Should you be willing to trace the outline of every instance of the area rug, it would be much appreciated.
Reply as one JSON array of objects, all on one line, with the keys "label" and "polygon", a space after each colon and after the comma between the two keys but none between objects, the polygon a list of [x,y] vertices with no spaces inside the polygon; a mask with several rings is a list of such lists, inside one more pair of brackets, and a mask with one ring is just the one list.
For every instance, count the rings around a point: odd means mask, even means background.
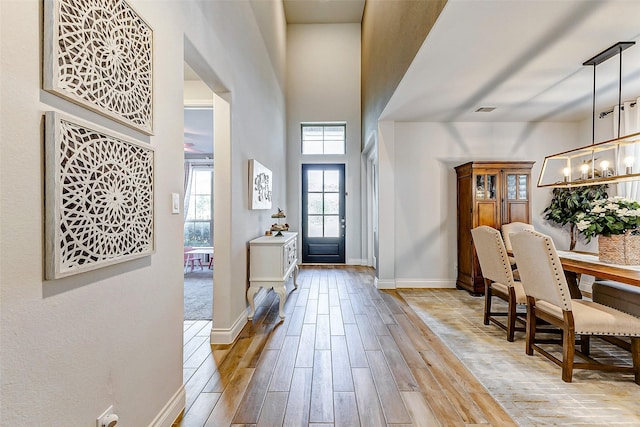
[{"label": "area rug", "polygon": [[184,275],[184,320],[212,320],[213,290],[213,272],[205,267],[204,271],[197,269],[193,271],[186,272]]},{"label": "area rug", "polygon": [[[603,426],[615,425],[640,426],[640,386],[634,383],[632,374],[608,373],[596,371],[575,370],[572,384],[561,381],[561,369],[540,355],[529,356],[524,353],[524,333],[516,333],[515,342],[506,342],[506,332],[494,325],[484,325],[482,319],[484,298],[472,297],[466,291],[437,289],[439,290],[401,290],[400,294],[425,323],[453,352],[520,426],[560,425]],[[630,363],[630,353],[597,339],[592,339],[592,356],[596,358],[613,358]],[[504,308],[503,302],[494,298],[494,305]]]}]

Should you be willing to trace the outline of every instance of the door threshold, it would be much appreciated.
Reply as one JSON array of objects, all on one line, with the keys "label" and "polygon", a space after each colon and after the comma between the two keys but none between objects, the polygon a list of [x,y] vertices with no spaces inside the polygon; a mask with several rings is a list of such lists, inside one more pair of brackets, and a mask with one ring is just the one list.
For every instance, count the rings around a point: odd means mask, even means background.
[{"label": "door threshold", "polygon": [[334,264],[330,263],[299,263],[298,265],[303,268],[306,267],[321,268],[325,268],[340,269],[352,267],[358,267],[360,266],[351,265],[343,263],[338,263]]}]

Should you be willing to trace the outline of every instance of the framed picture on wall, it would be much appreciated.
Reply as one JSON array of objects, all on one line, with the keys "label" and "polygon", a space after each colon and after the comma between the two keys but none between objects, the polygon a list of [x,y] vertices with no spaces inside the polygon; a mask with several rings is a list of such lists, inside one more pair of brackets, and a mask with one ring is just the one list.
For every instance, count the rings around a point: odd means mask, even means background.
[{"label": "framed picture on wall", "polygon": [[45,118],[45,136],[46,156],[45,167],[46,181],[45,190],[46,270],[45,275],[48,280],[56,279],[153,254],[154,247],[154,151],[151,146],[105,129],[56,112],[47,112]]},{"label": "framed picture on wall", "polygon": [[272,209],[272,171],[254,159],[250,159],[249,164],[249,208],[253,210],[260,209]]},{"label": "framed picture on wall", "polygon": [[126,0],[44,0],[44,32],[43,89],[149,135],[153,134],[153,32],[150,26],[131,6]]}]

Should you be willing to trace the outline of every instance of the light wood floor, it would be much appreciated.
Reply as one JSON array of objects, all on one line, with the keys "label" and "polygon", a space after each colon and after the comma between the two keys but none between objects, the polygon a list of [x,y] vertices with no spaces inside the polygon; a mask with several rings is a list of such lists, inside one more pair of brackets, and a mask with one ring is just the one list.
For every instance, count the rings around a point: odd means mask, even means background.
[{"label": "light wood floor", "polygon": [[283,322],[278,318],[277,297],[271,291],[232,347],[210,346],[208,342],[211,323],[204,321],[185,321],[184,376],[187,398],[184,416],[177,427],[267,426],[412,426],[515,425],[504,410],[466,368],[431,331],[396,292],[381,292],[372,287],[372,270],[358,267],[341,268],[302,268],[299,277],[299,288],[289,294],[285,307],[286,317]]}]

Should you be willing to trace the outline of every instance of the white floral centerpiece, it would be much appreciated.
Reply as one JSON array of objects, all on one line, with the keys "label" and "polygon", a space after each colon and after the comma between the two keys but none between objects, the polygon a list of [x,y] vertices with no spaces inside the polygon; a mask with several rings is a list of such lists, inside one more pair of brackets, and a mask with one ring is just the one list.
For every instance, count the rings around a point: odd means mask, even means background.
[{"label": "white floral centerpiece", "polygon": [[620,264],[640,264],[640,203],[620,196],[611,198],[592,201],[590,211],[577,214],[578,221],[577,226],[579,231],[590,241],[593,237],[598,236],[599,254],[602,261]]}]

